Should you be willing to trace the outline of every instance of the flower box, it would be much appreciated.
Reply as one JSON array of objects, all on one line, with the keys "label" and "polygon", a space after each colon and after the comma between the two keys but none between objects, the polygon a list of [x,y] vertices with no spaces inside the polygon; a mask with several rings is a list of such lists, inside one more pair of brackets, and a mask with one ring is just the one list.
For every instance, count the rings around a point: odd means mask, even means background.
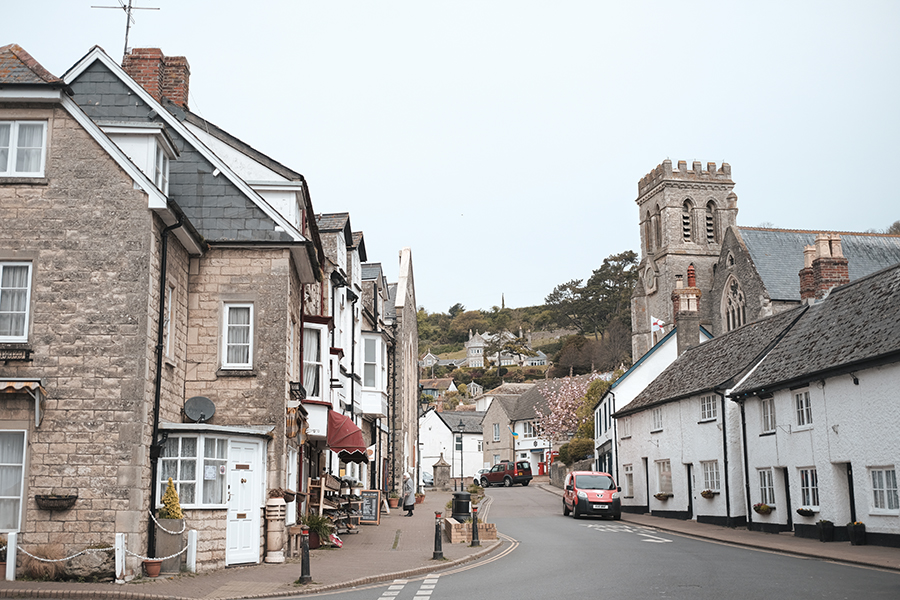
[{"label": "flower box", "polygon": [[702,491],[701,490],[700,495],[704,498],[709,499],[713,499],[718,493],[718,492],[707,489]]},{"label": "flower box", "polygon": [[35,500],[38,507],[43,510],[58,511],[67,510],[73,507],[78,497],[77,495],[54,495],[35,495]]},{"label": "flower box", "polygon": [[753,510],[759,514],[763,515],[767,515],[771,513],[775,508],[771,506],[763,503],[758,503],[753,505]]},{"label": "flower box", "polygon": [[673,497],[673,494],[662,492],[654,494],[655,498],[660,501],[666,501],[668,498]]},{"label": "flower box", "polygon": [[814,515],[816,513],[812,509],[804,507],[799,507],[796,511],[798,515],[806,517],[810,517]]}]

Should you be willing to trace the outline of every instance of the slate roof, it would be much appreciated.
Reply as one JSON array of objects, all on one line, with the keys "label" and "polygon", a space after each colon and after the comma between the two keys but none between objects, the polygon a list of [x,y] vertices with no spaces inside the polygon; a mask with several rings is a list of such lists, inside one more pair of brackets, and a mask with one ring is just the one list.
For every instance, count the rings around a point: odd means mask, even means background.
[{"label": "slate roof", "polygon": [[459,421],[463,421],[463,433],[473,433],[482,434],[482,422],[483,418],[486,413],[483,411],[450,411],[448,412],[438,412],[436,413],[452,432],[458,432]]},{"label": "slate roof", "polygon": [[746,325],[685,351],[625,407],[613,414],[616,418],[643,411],[658,405],[715,390],[723,391],[740,379],[780,337],[809,307],[804,305]]},{"label": "slate roof", "polygon": [[396,306],[396,299],[398,284],[396,283],[388,283],[388,295],[389,297],[384,309],[384,317],[395,321],[397,315]]},{"label": "slate roof", "polygon": [[316,221],[320,232],[338,232],[343,230],[349,226],[349,213],[323,213],[316,215]]},{"label": "slate roof", "polygon": [[375,280],[382,274],[382,270],[381,263],[365,263],[361,265],[361,276],[362,280]]},{"label": "slate roof", "polygon": [[423,389],[434,390],[448,390],[450,386],[453,382],[453,378],[436,378],[434,379],[421,379],[419,382]]},{"label": "slate roof", "polygon": [[744,396],[754,392],[772,391],[817,379],[829,373],[850,372],[856,367],[877,361],[900,361],[900,264],[834,289],[824,300],[812,305],[745,381],[732,392],[731,397]]},{"label": "slate roof", "polygon": [[814,244],[817,233],[836,233],[840,234],[843,255],[847,258],[850,280],[855,280],[900,262],[900,236],[895,235],[843,232],[825,232],[738,227],[739,233],[772,300],[800,301],[799,271],[804,267],[803,247]]},{"label": "slate roof", "polygon": [[0,48],[0,81],[5,85],[45,85],[49,84],[56,87],[65,87],[63,80],[55,76],[38,63],[30,54],[17,44],[8,44]]},{"label": "slate roof", "polygon": [[[540,408],[546,412],[548,404],[546,395],[546,392],[557,390],[567,378],[557,378],[540,381],[536,383],[532,388],[519,396],[514,407],[511,412],[507,410],[511,421],[519,421],[537,418],[537,409]],[[579,380],[587,379],[591,375],[580,375],[573,378]]]},{"label": "slate roof", "polygon": [[364,241],[364,237],[363,232],[352,232],[352,247],[358,250],[360,258],[363,262],[367,260],[367,255]]}]

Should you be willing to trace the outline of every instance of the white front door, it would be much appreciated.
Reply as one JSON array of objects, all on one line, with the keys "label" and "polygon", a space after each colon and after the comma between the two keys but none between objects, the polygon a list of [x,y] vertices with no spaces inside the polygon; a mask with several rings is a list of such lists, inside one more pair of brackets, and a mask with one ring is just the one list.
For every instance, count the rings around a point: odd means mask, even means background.
[{"label": "white front door", "polygon": [[226,565],[246,563],[258,563],[260,554],[260,509],[261,501],[259,478],[262,470],[261,459],[261,443],[257,441],[230,440],[228,456],[228,511],[226,535]]}]

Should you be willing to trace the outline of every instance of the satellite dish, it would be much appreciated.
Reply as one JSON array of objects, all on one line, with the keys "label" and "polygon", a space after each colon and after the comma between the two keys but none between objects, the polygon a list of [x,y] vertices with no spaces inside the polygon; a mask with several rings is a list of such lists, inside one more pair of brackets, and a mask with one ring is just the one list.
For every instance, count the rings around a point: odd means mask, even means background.
[{"label": "satellite dish", "polygon": [[205,422],[211,419],[215,413],[215,405],[208,397],[200,396],[196,396],[188,399],[184,404],[184,412],[188,419],[195,422]]}]

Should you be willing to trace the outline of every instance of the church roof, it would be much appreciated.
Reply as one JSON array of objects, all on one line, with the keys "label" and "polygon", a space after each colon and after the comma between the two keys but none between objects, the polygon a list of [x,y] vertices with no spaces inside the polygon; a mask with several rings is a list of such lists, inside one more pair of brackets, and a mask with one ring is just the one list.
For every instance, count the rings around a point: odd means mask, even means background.
[{"label": "church roof", "polygon": [[721,391],[731,385],[750,368],[772,347],[779,337],[808,307],[804,305],[767,318],[750,323],[685,351],[625,407],[614,414],[617,418],[646,410],[652,407],[671,402],[706,392]]},{"label": "church roof", "polygon": [[849,372],[858,366],[880,360],[900,361],[900,263],[890,268],[834,289],[825,299],[811,306],[777,345],[731,395],[736,397],[763,391],[772,391],[812,381],[834,372]]},{"label": "church roof", "polygon": [[847,258],[850,280],[855,280],[900,262],[900,236],[883,234],[840,232],[825,232],[744,227],[737,227],[739,233],[772,300],[800,301],[799,271],[804,268],[803,247],[814,244],[817,233],[838,233],[841,237],[842,254]]}]

